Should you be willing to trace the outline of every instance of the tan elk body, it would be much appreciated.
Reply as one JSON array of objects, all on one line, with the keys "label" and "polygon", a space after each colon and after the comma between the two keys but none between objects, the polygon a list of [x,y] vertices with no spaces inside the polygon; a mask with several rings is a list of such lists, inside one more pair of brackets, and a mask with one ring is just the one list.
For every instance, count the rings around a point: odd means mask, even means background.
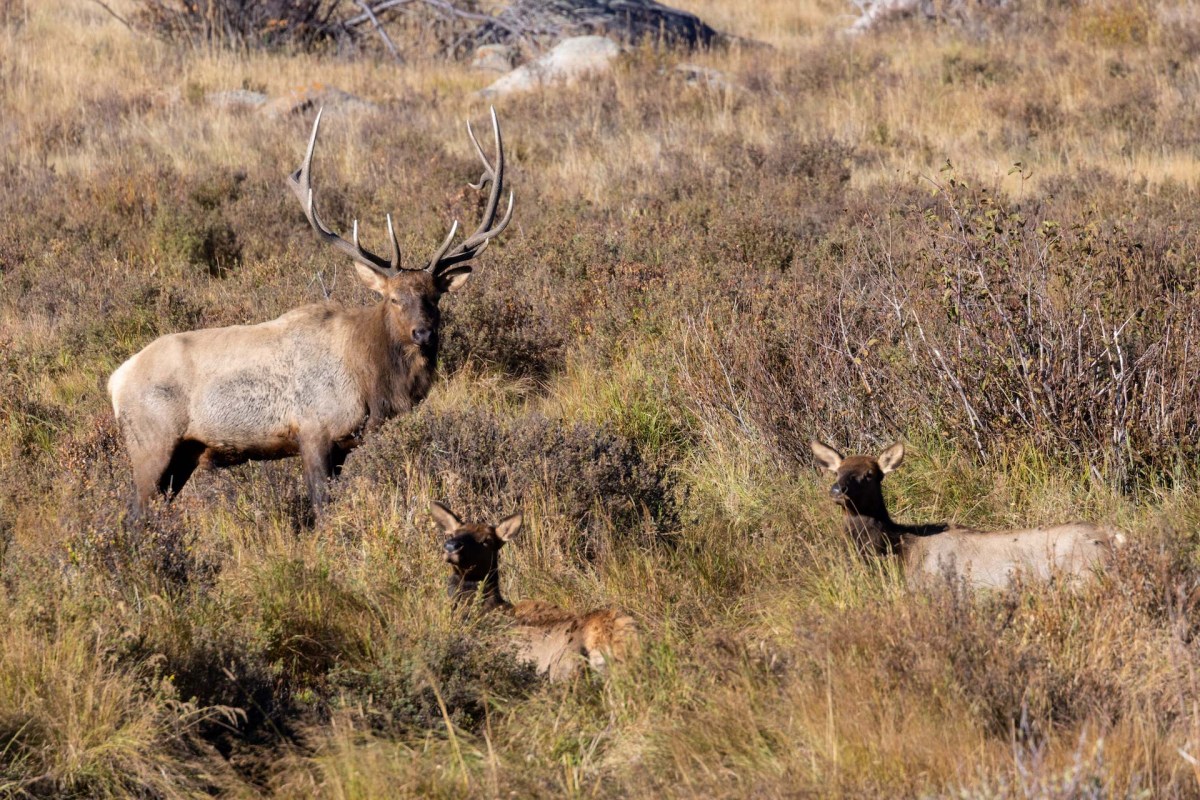
[{"label": "tan elk body", "polygon": [[627,614],[612,608],[596,610],[580,615],[546,603],[525,600],[512,605],[500,595],[498,551],[521,531],[521,514],[510,516],[494,526],[462,522],[452,511],[437,502],[431,505],[431,513],[447,537],[443,545],[443,556],[453,571],[448,583],[448,595],[455,604],[480,603],[483,610],[505,614],[511,618],[518,643],[518,657],[533,664],[538,672],[554,682],[570,678],[585,664],[598,671],[604,671],[609,660],[621,662],[633,655],[640,646],[636,624]]},{"label": "tan elk body", "polygon": [[907,525],[892,522],[883,498],[881,483],[886,474],[898,468],[904,457],[904,445],[895,443],[876,458],[857,456],[844,458],[830,446],[814,442],[810,445],[819,463],[837,476],[829,494],[843,507],[845,531],[864,556],[897,555],[909,580],[918,583],[939,578],[948,572],[975,587],[1003,587],[1018,573],[1044,580],[1059,576],[1086,578],[1110,559],[1113,549],[1124,542],[1123,534],[1088,522],[1075,522],[1053,526],[995,531],[981,531],[949,524]]},{"label": "tan elk body", "polygon": [[331,302],[303,306],[268,322],[171,334],[160,337],[122,364],[109,379],[109,394],[133,464],[136,510],[141,511],[156,493],[168,496],[179,492],[196,468],[300,455],[312,506],[318,510],[326,500],[328,480],[337,474],[346,456],[368,430],[422,402],[430,389],[436,368],[440,319],[438,304],[442,295],[464,283],[472,269],[467,263],[509,224],[513,207],[511,193],[506,214],[496,222],[503,185],[504,159],[499,124],[492,110],[497,162],[491,164],[468,126],[470,138],[485,168],[477,188],[492,184],[482,221],[475,233],[451,250],[458,223],[426,266],[416,269],[403,268],[390,215],[386,220],[393,255],[387,260],[360,247],[356,220],[351,242],[330,231],[319,218],[309,177],[321,120],[317,114],[305,159],[288,180],[319,237],[353,259],[359,279],[382,298],[375,306],[350,308]]}]

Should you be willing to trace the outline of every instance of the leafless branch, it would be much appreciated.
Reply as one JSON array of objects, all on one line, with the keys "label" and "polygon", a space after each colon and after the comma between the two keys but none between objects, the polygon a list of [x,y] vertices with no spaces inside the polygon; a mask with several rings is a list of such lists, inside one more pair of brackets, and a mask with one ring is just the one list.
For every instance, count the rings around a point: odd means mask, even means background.
[{"label": "leafless branch", "polygon": [[357,5],[363,9],[365,16],[369,19],[389,51],[397,61],[403,61],[399,51],[381,24],[375,12],[371,8],[365,0],[356,0]]},{"label": "leafless branch", "polygon": [[91,0],[91,1],[105,10],[110,15],[132,32],[137,33],[136,29],[132,26],[130,22],[114,10],[106,3],[102,0]]}]

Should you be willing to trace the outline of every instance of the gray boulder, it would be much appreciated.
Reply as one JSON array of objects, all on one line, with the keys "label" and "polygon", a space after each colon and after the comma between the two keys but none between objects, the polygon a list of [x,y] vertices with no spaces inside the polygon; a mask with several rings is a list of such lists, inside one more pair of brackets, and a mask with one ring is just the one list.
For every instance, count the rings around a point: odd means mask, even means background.
[{"label": "gray boulder", "polygon": [[510,45],[502,44],[490,44],[481,46],[476,49],[470,67],[477,70],[500,73],[506,73],[513,69],[517,56],[516,48]]},{"label": "gray boulder", "polygon": [[687,86],[720,91],[729,90],[738,88],[736,82],[729,78],[727,74],[719,70],[690,63],[679,63],[674,68],[674,74],[681,78]]},{"label": "gray boulder", "polygon": [[480,93],[486,97],[498,96],[514,92],[525,91],[547,85],[568,83],[584,75],[604,72],[610,69],[612,62],[621,51],[621,47],[614,40],[600,36],[581,36],[565,39],[539,58],[515,69],[500,78]]},{"label": "gray boulder", "polygon": [[314,108],[324,108],[327,113],[349,113],[377,111],[378,105],[336,88],[319,83],[315,83],[305,86],[297,87],[281,95],[271,99],[259,107],[261,113],[273,118],[304,113]]},{"label": "gray boulder", "polygon": [[270,100],[266,94],[243,89],[210,92],[205,95],[205,100],[210,107],[233,112],[241,112],[257,110]]}]

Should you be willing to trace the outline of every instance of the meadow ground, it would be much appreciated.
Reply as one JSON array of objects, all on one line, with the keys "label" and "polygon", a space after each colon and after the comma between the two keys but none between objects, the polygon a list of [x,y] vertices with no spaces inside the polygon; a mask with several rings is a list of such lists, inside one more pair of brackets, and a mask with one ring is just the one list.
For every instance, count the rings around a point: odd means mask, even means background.
[{"label": "meadow ground", "polygon": [[[718,27],[773,44],[688,57],[728,73],[736,87],[687,87],[671,68],[684,56],[647,49],[625,55],[611,74],[568,88],[505,98],[500,106],[518,205],[513,228],[483,255],[468,286],[447,301],[441,382],[418,412],[392,422],[351,458],[328,515],[305,529],[299,465],[289,461],[200,475],[144,528],[122,522],[130,478],[103,384],[122,360],[165,331],[259,321],[324,297],[366,303],[348,265],[316,242],[282,179],[299,161],[310,120],[214,111],[204,94],[239,86],[276,93],[318,80],[377,102],[382,112],[328,118],[319,177],[327,220],[343,231],[357,215],[369,244],[393,211],[406,254],[430,253],[452,216],[473,221],[479,208],[463,184],[476,170],[461,120],[484,118],[484,76],[439,60],[195,51],[130,33],[97,5],[67,0],[0,1],[0,678],[0,797],[748,796],[1185,797],[1200,795],[1200,541],[1200,319],[1195,202],[1200,163],[1200,21],[1191,5],[1117,0],[975,9],[946,24],[906,23],[852,41],[835,35],[850,9],[835,0],[683,2]],[[911,459],[885,483],[896,516],[905,522],[949,518],[984,528],[1090,517],[1122,526],[1131,542],[1111,570],[1090,588],[1030,585],[976,597],[953,585],[912,593],[887,565],[862,563],[849,547],[806,447],[811,436],[860,453],[905,439]],[[638,619],[645,654],[607,677],[546,686],[515,661],[501,629],[450,613],[429,502],[438,498],[475,520],[524,510],[528,529],[506,552],[505,594],[583,608],[616,603]]]}]

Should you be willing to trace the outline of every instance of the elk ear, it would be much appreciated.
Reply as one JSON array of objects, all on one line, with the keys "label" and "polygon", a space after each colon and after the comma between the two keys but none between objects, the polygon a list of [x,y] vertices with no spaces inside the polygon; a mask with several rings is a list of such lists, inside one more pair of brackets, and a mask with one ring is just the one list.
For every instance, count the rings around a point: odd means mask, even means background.
[{"label": "elk ear", "polygon": [[895,443],[884,451],[878,456],[877,460],[881,469],[884,474],[888,474],[898,468],[902,463],[905,451],[903,443]]},{"label": "elk ear", "polygon": [[517,536],[521,529],[523,521],[523,516],[520,512],[506,518],[496,525],[495,529],[498,537],[504,542],[508,542]]},{"label": "elk ear", "polygon": [[387,278],[383,275],[371,268],[361,263],[355,262],[354,264],[356,272],[361,282],[368,288],[381,296],[386,295],[387,291]]},{"label": "elk ear", "polygon": [[462,526],[461,520],[448,508],[437,501],[431,503],[430,512],[437,524],[448,534],[453,532]]},{"label": "elk ear", "polygon": [[470,275],[473,270],[471,266],[457,266],[446,271],[437,276],[436,281],[436,289],[441,293],[451,292],[462,286]]},{"label": "elk ear", "polygon": [[829,471],[836,472],[843,460],[842,455],[833,448],[819,442],[813,441],[810,446],[819,464]]}]

